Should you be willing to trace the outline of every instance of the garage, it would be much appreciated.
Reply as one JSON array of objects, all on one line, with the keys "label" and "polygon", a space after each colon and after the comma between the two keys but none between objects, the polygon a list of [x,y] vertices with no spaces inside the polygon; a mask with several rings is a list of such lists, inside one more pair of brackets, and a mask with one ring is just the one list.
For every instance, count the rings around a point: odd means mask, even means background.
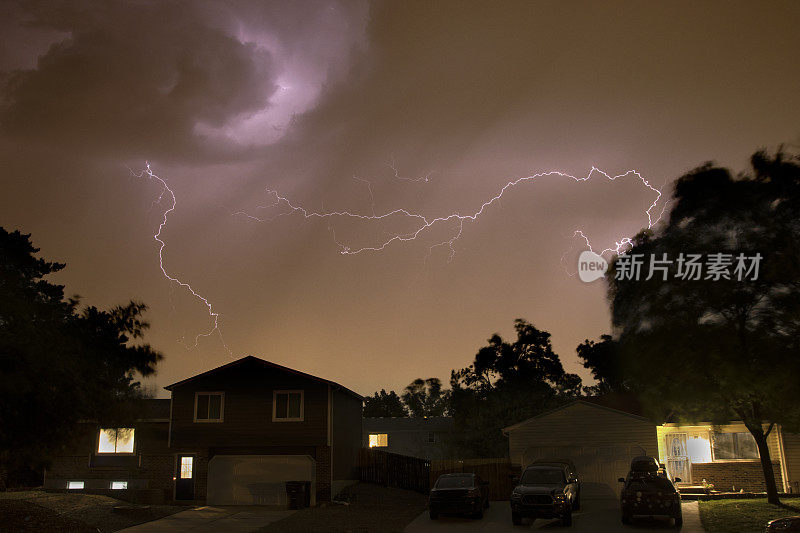
[{"label": "garage", "polygon": [[576,400],[561,407],[544,413],[504,429],[509,439],[509,453],[512,462],[524,467],[536,460],[570,459],[574,462],[581,484],[582,498],[615,498],[619,496],[620,486],[617,479],[626,475],[631,459],[637,455],[658,456],[658,447],[656,425],[643,416],[583,400]]},{"label": "garage", "polygon": [[285,481],[310,481],[312,504],[314,504],[315,482],[314,476],[315,468],[314,459],[306,455],[216,455],[209,462],[208,471],[207,504],[215,505],[287,505],[287,498],[285,487]]}]

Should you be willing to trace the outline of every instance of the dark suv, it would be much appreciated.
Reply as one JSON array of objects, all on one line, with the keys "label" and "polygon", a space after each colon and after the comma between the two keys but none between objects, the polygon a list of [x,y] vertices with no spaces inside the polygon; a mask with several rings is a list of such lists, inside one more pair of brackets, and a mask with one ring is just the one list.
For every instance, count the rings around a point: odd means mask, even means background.
[{"label": "dark suv", "polygon": [[429,514],[431,519],[436,519],[440,513],[469,514],[476,518],[482,518],[485,509],[489,507],[488,490],[488,483],[473,473],[455,473],[440,475],[429,495]]},{"label": "dark suv", "polygon": [[523,518],[560,518],[563,524],[569,527],[572,523],[572,510],[579,493],[578,479],[568,477],[569,469],[563,465],[535,463],[525,469],[517,485],[511,495],[512,521],[514,525],[520,525]]},{"label": "dark suv", "polygon": [[[624,483],[620,498],[621,506],[621,519],[623,524],[629,524],[634,517],[666,518],[673,519],[677,529],[683,526],[680,495],[666,473],[655,458],[644,456],[634,457],[627,478],[619,478],[620,482]],[[681,478],[675,478],[675,482],[680,482]]]}]

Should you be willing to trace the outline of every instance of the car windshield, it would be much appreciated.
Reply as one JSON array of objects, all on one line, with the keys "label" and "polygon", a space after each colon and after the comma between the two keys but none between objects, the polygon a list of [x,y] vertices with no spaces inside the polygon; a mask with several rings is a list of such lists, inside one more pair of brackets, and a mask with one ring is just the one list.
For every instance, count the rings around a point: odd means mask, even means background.
[{"label": "car windshield", "polygon": [[662,477],[653,476],[651,477],[644,477],[631,479],[628,485],[628,489],[633,490],[648,490],[652,491],[655,490],[660,491],[673,492],[674,488],[671,482],[667,479]]},{"label": "car windshield", "polygon": [[521,481],[522,484],[537,484],[541,483],[546,484],[556,484],[564,482],[564,474],[562,469],[554,467],[539,467],[526,469],[522,476]]},{"label": "car windshield", "polygon": [[638,460],[632,462],[631,467],[631,471],[642,472],[658,472],[658,467],[657,463],[653,460]]},{"label": "car windshield", "polygon": [[474,485],[474,478],[471,476],[442,476],[437,481],[435,487],[440,489],[461,488],[472,488]]}]

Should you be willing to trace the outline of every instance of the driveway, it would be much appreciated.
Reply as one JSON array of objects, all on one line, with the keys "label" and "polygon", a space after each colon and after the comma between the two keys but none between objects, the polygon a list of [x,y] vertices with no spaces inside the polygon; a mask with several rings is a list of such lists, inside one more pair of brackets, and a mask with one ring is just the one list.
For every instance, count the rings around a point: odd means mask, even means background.
[{"label": "driveway", "polygon": [[174,514],[170,516],[121,530],[127,533],[174,533],[178,532],[217,533],[221,532],[240,533],[249,533],[290,515],[296,511],[278,507],[256,506],[226,506],[216,507],[204,506]]},{"label": "driveway", "polygon": [[[482,520],[452,517],[441,517],[436,520],[430,520],[427,510],[406,527],[404,533],[454,532],[459,531],[492,532],[516,532],[530,530],[556,530],[592,533],[660,531],[676,530],[665,521],[636,521],[631,525],[626,526],[620,523],[619,501],[609,499],[583,500],[582,509],[573,513],[573,526],[565,529],[558,520],[539,519],[532,524],[528,521],[524,521],[522,526],[512,526],[509,501],[493,501]],[[700,533],[704,532],[699,519],[696,502],[683,502],[684,525],[681,533]]]}]

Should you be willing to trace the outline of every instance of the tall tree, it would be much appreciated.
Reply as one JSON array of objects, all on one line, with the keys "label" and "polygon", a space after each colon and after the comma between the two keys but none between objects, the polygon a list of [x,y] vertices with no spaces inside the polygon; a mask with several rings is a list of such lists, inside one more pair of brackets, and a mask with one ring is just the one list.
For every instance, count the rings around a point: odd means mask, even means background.
[{"label": "tall tree", "polygon": [[451,402],[455,430],[450,443],[454,454],[465,456],[498,457],[507,455],[507,442],[501,432],[502,428],[530,417],[580,394],[581,380],[579,376],[565,372],[558,356],[552,349],[549,333],[539,329],[523,319],[517,319],[514,326],[517,336],[516,341],[508,342],[496,333],[488,341],[488,345],[478,351],[472,364],[451,374],[452,397]]},{"label": "tall tree", "polygon": [[402,395],[402,399],[412,417],[445,416],[449,411],[449,405],[450,391],[442,389],[441,381],[437,378],[429,378],[427,379],[417,378],[406,387]]},{"label": "tall tree", "polygon": [[394,390],[387,393],[384,388],[379,392],[375,392],[373,396],[365,398],[362,413],[364,417],[404,417],[408,416],[407,410],[401,399]]},{"label": "tall tree", "polygon": [[80,311],[78,297],[65,298],[63,286],[50,283],[44,277],[64,269],[65,264],[46,261],[36,256],[38,249],[33,246],[28,235],[15,231],[11,233],[0,227],[0,406],[0,472],[37,462],[68,441],[78,420],[91,419],[110,424],[130,414],[127,400],[142,395],[136,375],[146,376],[153,373],[162,355],[145,344],[134,344],[149,326],[141,317],[147,306],[136,301],[105,311],[90,306]]},{"label": "tall tree", "polygon": [[[741,420],[755,439],[760,455],[769,501],[779,503],[767,439],[777,424],[797,429],[800,413],[800,263],[800,161],[779,152],[772,156],[760,151],[751,157],[752,172],[734,177],[728,170],[708,163],[681,177],[676,183],[669,222],[653,232],[644,231],[635,238],[631,251],[612,262],[609,297],[628,376],[642,386],[641,398],[655,410],[671,411],[688,420],[721,423],[734,419]],[[645,263],[638,281],[632,273],[638,259]],[[667,270],[649,270],[651,257]]]},{"label": "tall tree", "polygon": [[606,394],[614,392],[628,392],[633,385],[626,381],[624,377],[622,362],[618,344],[611,335],[602,335],[599,341],[586,340],[576,348],[577,355],[583,362],[583,366],[591,371],[592,376],[596,381],[595,385],[588,387],[584,387],[584,393],[596,395]]}]

